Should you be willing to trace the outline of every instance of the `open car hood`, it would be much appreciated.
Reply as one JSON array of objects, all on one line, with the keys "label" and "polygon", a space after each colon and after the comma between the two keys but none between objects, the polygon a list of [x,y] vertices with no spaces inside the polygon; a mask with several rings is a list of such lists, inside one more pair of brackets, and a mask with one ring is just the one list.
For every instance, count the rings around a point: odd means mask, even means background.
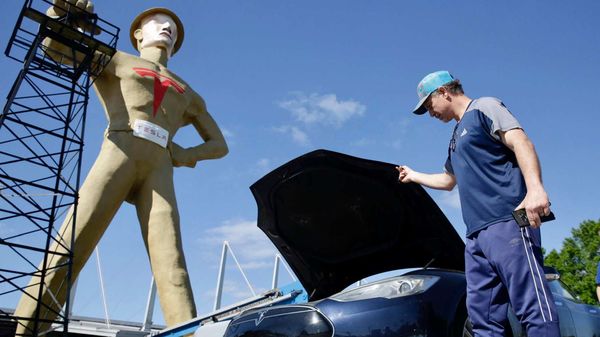
[{"label": "open car hood", "polygon": [[435,203],[420,185],[399,183],[396,165],[363,159],[325,150],[316,150],[295,159],[270,172],[250,187],[258,205],[258,226],[271,240],[283,256],[307,291],[311,300],[317,300],[335,294],[358,280],[383,272],[402,268],[433,267],[464,270],[464,243],[451,224]]}]

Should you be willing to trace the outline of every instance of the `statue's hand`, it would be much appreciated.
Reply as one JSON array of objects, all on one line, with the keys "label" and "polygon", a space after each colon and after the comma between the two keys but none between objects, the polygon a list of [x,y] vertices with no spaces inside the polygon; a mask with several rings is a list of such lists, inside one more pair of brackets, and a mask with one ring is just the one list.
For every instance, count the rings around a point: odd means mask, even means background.
[{"label": "statue's hand", "polygon": [[196,160],[193,159],[189,150],[183,148],[177,144],[173,142],[171,142],[168,147],[171,155],[172,163],[174,167],[181,167],[183,166],[193,168],[196,166]]},{"label": "statue's hand", "polygon": [[53,6],[48,9],[46,13],[48,16],[55,17],[60,17],[64,16],[68,13],[72,18],[71,22],[73,26],[80,28],[87,32],[94,31],[92,32],[96,35],[100,33],[100,29],[93,24],[90,15],[94,13],[94,6],[92,2],[88,0],[53,0]]}]

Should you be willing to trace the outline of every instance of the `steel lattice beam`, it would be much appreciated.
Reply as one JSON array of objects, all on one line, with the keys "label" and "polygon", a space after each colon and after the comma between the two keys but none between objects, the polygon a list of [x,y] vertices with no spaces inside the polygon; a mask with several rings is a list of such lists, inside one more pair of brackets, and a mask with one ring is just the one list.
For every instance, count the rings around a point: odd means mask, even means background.
[{"label": "steel lattice beam", "polygon": [[[37,331],[39,321],[61,325],[64,335],[68,330],[69,301],[63,310],[58,310],[49,303],[42,303],[41,293],[31,294],[28,290],[28,284],[32,276],[42,285],[47,274],[57,271],[45,268],[47,260],[58,257],[67,257],[66,262],[57,267],[66,270],[65,285],[68,291],[71,285],[72,237],[63,237],[56,229],[65,219],[71,206],[76,213],[85,122],[90,86],[115,52],[118,28],[90,13],[86,19],[92,27],[91,31],[101,31],[97,36],[72,27],[70,13],[58,19],[44,15],[45,9],[54,4],[50,0],[26,0],[23,6],[5,52],[6,56],[22,63],[23,67],[9,92],[6,104],[0,116],[0,248],[0,302],[16,304],[19,296],[29,296],[37,301],[37,317],[42,307],[55,311],[57,318],[52,320],[36,317],[32,318],[36,323],[33,330],[27,332],[25,336],[37,336],[44,332]],[[16,324],[17,320],[31,319],[0,311],[0,323]],[[50,38],[68,48],[53,50],[44,43]],[[58,249],[50,249],[56,242]],[[70,224],[76,226],[72,218]]]}]

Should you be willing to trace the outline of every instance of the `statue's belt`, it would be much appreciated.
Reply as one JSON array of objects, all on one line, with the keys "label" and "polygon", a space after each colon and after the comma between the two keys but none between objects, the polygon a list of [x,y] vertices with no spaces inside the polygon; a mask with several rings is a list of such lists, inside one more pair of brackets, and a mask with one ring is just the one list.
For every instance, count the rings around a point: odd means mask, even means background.
[{"label": "statue's belt", "polygon": [[150,122],[143,120],[135,120],[132,126],[133,135],[140,138],[150,141],[166,149],[169,137],[169,132],[160,126]]}]

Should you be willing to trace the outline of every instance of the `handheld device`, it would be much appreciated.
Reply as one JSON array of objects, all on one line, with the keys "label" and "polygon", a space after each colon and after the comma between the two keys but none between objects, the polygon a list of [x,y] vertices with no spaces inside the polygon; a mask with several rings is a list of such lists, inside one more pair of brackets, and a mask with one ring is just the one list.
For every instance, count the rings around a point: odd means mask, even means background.
[{"label": "handheld device", "polygon": [[[530,226],[529,220],[527,216],[526,211],[524,208],[516,210],[514,212],[513,210],[512,214],[517,223],[520,227],[525,227]],[[555,216],[552,211],[550,214],[545,216],[540,216],[540,218],[541,222],[545,222],[553,220],[555,220]]]}]

